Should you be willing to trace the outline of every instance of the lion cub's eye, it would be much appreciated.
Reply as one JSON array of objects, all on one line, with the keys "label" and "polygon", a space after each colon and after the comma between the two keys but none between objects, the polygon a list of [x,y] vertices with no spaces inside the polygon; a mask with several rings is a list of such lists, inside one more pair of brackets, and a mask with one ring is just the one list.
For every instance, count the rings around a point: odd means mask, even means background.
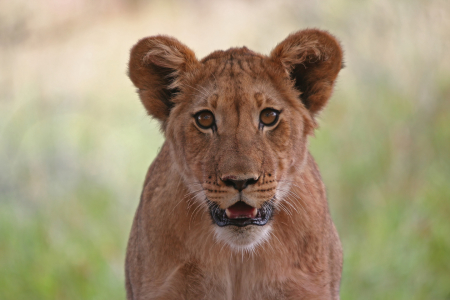
[{"label": "lion cub's eye", "polygon": [[275,125],[278,120],[280,112],[276,110],[269,108],[267,108],[262,111],[260,115],[260,122],[265,126],[271,126]]},{"label": "lion cub's eye", "polygon": [[214,116],[212,112],[205,110],[197,113],[194,117],[198,126],[203,129],[208,129],[214,126],[215,122]]}]

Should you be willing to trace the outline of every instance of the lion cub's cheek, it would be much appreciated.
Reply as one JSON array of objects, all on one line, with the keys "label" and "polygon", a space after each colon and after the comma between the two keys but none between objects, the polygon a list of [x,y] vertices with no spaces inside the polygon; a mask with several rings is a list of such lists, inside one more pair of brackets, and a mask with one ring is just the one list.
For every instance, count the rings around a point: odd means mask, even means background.
[{"label": "lion cub's cheek", "polygon": [[221,227],[215,226],[214,232],[215,234],[215,239],[219,242],[225,243],[231,248],[237,251],[250,251],[267,241],[270,236],[271,226],[270,224],[265,224],[267,225],[261,226],[251,225],[243,227],[231,226]]}]

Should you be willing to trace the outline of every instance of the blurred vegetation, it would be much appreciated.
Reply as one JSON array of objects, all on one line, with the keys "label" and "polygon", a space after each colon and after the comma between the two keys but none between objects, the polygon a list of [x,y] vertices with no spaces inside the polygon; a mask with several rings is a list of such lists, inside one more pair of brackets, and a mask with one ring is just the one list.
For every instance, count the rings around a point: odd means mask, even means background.
[{"label": "blurred vegetation", "polygon": [[141,37],[161,33],[175,36],[195,50],[200,58],[214,50],[244,45],[266,54],[291,32],[307,27],[317,27],[328,30],[339,37],[345,49],[346,68],[342,71],[333,97],[320,119],[321,127],[311,141],[311,150],[319,164],[328,192],[331,211],[343,242],[345,257],[341,299],[450,299],[450,55],[450,2],[442,0],[358,1],[351,0],[293,1],[205,1],[46,0],[34,1],[0,1],[0,299],[125,299],[123,265],[126,242],[146,170],[163,141],[156,124],[147,117],[125,72],[129,48]]}]

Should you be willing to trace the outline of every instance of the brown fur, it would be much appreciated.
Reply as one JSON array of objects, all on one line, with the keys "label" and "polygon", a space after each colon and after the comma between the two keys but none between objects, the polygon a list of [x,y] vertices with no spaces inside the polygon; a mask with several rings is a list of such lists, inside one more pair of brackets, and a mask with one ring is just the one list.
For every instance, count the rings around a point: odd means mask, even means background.
[{"label": "brown fur", "polygon": [[[166,141],[147,174],[141,199],[133,224],[128,246],[126,264],[127,299],[235,299],[339,299],[339,288],[342,266],[342,251],[338,235],[330,217],[323,183],[314,160],[307,150],[308,139],[315,127],[315,116],[323,108],[331,94],[334,82],[342,65],[342,51],[336,39],[326,32],[310,29],[292,34],[275,48],[269,56],[260,55],[245,48],[235,48],[224,51],[216,51],[199,62],[192,51],[173,38],[158,36],[141,39],[132,49],[129,66],[129,76],[137,87],[142,101],[149,114],[161,122]],[[274,216],[265,226],[219,227],[212,221],[206,200],[215,202],[222,210],[232,205],[239,199],[258,209],[264,201],[274,201]],[[214,113],[217,125],[216,129],[201,129],[195,124],[194,115],[205,108]],[[268,107],[281,111],[278,123],[272,127],[259,127],[259,112]],[[258,181],[240,192],[224,183],[223,179],[231,177],[237,179],[258,178]]]}]

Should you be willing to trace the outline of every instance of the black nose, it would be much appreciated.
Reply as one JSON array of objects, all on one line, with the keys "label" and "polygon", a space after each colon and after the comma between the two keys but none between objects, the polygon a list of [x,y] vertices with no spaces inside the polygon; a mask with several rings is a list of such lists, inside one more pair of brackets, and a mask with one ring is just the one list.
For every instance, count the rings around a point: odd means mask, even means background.
[{"label": "black nose", "polygon": [[255,184],[258,180],[260,178],[252,178],[236,180],[229,178],[232,176],[230,176],[223,179],[222,180],[227,186],[231,186],[238,190],[239,192],[246,188],[248,185]]}]

